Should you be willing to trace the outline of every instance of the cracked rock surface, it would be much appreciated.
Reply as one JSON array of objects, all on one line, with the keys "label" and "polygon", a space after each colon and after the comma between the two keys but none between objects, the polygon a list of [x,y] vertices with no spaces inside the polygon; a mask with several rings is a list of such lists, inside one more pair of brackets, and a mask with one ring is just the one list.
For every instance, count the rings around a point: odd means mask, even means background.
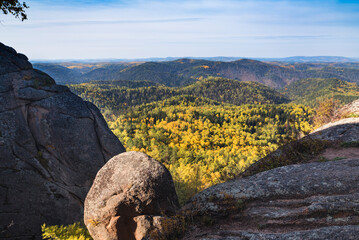
[{"label": "cracked rock surface", "polygon": [[83,100],[70,92],[68,88],[64,86],[56,85],[53,79],[46,74],[33,68],[25,55],[19,54],[13,49],[0,43],[0,239],[33,239],[39,237],[41,224],[68,224],[82,219],[83,211],[83,202],[97,172],[111,157],[125,151],[123,146],[109,129],[99,110],[92,104]]}]

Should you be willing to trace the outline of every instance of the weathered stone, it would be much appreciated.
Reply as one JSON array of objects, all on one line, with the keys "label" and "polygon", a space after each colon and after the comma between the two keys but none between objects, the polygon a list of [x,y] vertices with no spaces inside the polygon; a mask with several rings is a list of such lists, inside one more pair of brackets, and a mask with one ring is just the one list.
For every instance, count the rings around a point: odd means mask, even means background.
[{"label": "weathered stone", "polygon": [[46,74],[33,69],[25,56],[0,43],[0,239],[32,239],[40,236],[40,228],[43,223],[50,224],[69,224],[82,219],[83,213],[83,203],[86,195],[98,170],[113,156],[125,151],[122,145],[108,128],[98,109],[91,104],[85,102],[69,91],[67,87],[56,85],[53,79]]},{"label": "weathered stone", "polygon": [[358,99],[344,106],[337,110],[336,110],[335,114],[335,118],[339,119],[342,118],[346,118],[350,116],[357,115],[358,117],[359,113],[359,99]]},{"label": "weathered stone", "polygon": [[149,216],[138,217],[142,215],[173,215],[178,207],[178,201],[171,175],[163,165],[143,153],[137,152],[126,152],[118,155],[114,157],[105,164],[97,174],[94,182],[86,198],[85,205],[84,220],[94,240],[143,239],[139,237],[147,234],[153,218]]},{"label": "weathered stone", "polygon": [[305,240],[313,239],[328,240],[326,239],[335,240],[354,240],[358,239],[359,231],[359,226],[337,226],[321,228],[305,231],[292,232],[280,234],[276,233],[260,233],[256,232],[236,231],[218,231],[216,234],[202,237],[196,239],[207,240],[213,240],[217,239],[226,240],[273,240],[300,240],[307,239]]},{"label": "weathered stone", "polygon": [[324,140],[333,141],[348,142],[359,141],[359,118],[346,118],[335,122],[326,124],[315,130],[310,136],[312,138]]},{"label": "weathered stone", "polygon": [[145,215],[142,215],[138,216],[133,218],[133,219],[136,225],[136,229],[134,235],[136,240],[137,239],[141,240],[143,239],[147,236],[149,236],[153,227],[153,220],[151,216]]},{"label": "weathered stone", "polygon": [[[216,222],[216,228],[209,227],[196,228],[189,232],[186,239],[205,239],[209,236],[217,235],[221,232],[220,236],[235,237],[240,233],[245,236],[242,232],[254,232],[253,237],[258,233],[282,234],[291,232],[312,231],[316,232],[316,229],[330,226],[359,225],[359,182],[359,159],[351,159],[326,162],[292,165],[274,169],[248,177],[220,184],[205,190],[193,198],[182,210],[189,212],[197,216],[208,216]],[[277,239],[286,239],[284,234]],[[342,239],[346,239],[343,234]],[[213,229],[222,229],[220,231]]]},{"label": "weathered stone", "polygon": [[27,70],[32,69],[32,67],[31,63],[27,61],[27,58],[22,54],[18,54],[13,48],[3,45],[5,44],[0,43],[0,74],[3,74],[11,72],[15,72],[19,70]]}]

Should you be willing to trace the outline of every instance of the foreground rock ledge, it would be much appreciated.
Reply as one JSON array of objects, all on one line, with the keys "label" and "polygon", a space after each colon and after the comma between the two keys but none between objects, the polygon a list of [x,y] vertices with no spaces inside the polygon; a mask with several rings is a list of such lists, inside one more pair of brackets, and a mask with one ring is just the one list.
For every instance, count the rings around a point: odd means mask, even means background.
[{"label": "foreground rock ledge", "polygon": [[[359,232],[359,159],[342,160],[292,165],[278,168],[248,177],[220,184],[205,190],[194,197],[182,210],[193,215],[198,220],[186,234],[185,239],[302,239],[357,239]],[[211,219],[210,223],[207,219]]]},{"label": "foreground rock ledge", "polygon": [[134,239],[139,240],[148,235],[156,226],[160,220],[161,216],[166,216],[173,215],[178,208],[179,205],[172,178],[168,170],[160,163],[143,153],[137,152],[128,152],[117,155],[110,160],[105,164],[98,173],[85,201],[84,220],[86,225],[89,230],[92,237],[96,240],[129,240]]}]

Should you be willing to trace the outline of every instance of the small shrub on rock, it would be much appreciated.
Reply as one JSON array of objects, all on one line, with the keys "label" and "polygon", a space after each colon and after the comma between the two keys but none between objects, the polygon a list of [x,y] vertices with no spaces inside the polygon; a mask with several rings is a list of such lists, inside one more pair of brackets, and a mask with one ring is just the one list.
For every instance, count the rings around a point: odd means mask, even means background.
[{"label": "small shrub on rock", "polygon": [[55,225],[51,226],[46,226],[46,224],[41,225],[43,239],[60,240],[92,240],[92,239],[88,231],[84,225],[79,222],[66,226],[63,225],[59,226]]}]

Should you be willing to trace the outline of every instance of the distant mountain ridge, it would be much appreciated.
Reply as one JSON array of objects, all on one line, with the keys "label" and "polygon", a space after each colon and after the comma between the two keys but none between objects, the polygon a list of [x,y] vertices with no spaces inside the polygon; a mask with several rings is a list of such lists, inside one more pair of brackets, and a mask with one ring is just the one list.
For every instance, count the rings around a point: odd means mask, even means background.
[{"label": "distant mountain ridge", "polygon": [[[119,80],[134,81],[141,81],[145,80],[171,87],[175,87],[187,85],[202,79],[210,77],[219,77],[232,79],[242,81],[249,81],[258,82],[277,89],[284,87],[297,80],[309,78],[337,78],[346,81],[359,83],[359,64],[355,63],[297,63],[293,64],[289,63],[268,62],[264,62],[248,59],[243,59],[229,62],[188,59],[179,59],[174,61],[135,63],[125,63],[97,64],[96,67],[89,68],[89,64],[66,65],[64,64],[34,64],[34,66],[54,77],[57,82],[61,84],[90,82],[94,80],[107,81]],[[82,67],[86,67],[86,71],[82,71]]]},{"label": "distant mountain ridge", "polygon": [[145,62],[152,61],[156,62],[167,61],[173,61],[184,58],[200,60],[218,61],[222,61],[226,62],[239,60],[242,59],[249,59],[263,61],[269,61],[292,62],[359,62],[359,58],[351,58],[339,56],[295,56],[278,58],[242,57],[229,57],[225,56],[207,57],[194,57],[188,56],[186,57],[161,57],[139,58],[132,58],[134,59],[126,58],[122,58],[118,59],[114,58],[102,59],[80,59],[76,60],[70,59],[48,60],[44,59],[45,60],[32,60],[31,63],[59,63],[63,62],[82,63],[109,62],[107,63],[122,62]]},{"label": "distant mountain ridge", "polygon": [[257,58],[257,60],[264,61],[278,61],[282,62],[301,63],[334,63],[353,62],[358,62],[359,60],[359,59],[339,56],[291,56],[293,57],[277,58]]}]

